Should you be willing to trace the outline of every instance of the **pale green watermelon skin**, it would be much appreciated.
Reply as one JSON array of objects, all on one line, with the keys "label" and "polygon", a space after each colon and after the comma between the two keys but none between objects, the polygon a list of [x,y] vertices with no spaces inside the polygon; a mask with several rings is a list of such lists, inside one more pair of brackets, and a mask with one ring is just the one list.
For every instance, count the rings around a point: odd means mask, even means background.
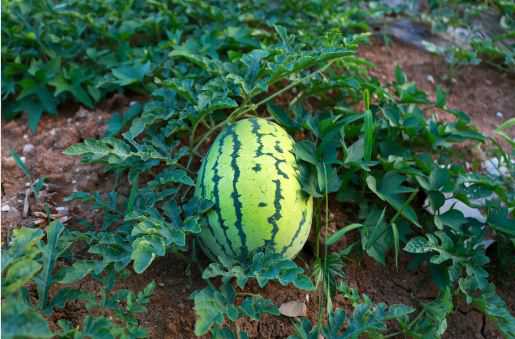
[{"label": "pale green watermelon skin", "polygon": [[289,258],[296,256],[305,244],[310,232],[313,209],[312,198],[302,192],[297,164],[294,152],[294,140],[278,125],[263,118],[248,118],[229,125],[217,137],[203,160],[197,181],[195,195],[214,202],[214,207],[207,215],[208,225],[202,229],[200,236],[200,244],[206,254],[216,260],[221,256],[244,261],[255,249],[267,247]]}]

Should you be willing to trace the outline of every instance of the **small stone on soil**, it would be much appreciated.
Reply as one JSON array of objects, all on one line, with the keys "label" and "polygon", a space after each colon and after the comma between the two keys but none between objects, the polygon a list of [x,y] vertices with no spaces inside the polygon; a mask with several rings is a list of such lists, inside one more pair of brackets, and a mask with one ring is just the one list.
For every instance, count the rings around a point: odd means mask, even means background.
[{"label": "small stone on soil", "polygon": [[496,112],[496,116],[501,119],[503,118],[503,113],[501,112]]},{"label": "small stone on soil", "polygon": [[302,317],[307,315],[307,307],[305,303],[303,302],[294,301],[290,301],[290,302],[283,303],[279,308],[279,312],[283,315],[287,316],[288,317]]},{"label": "small stone on soil", "polygon": [[7,212],[10,211],[10,206],[8,205],[2,205],[1,207],[1,211],[3,212]]},{"label": "small stone on soil", "polygon": [[24,154],[28,154],[33,152],[35,148],[34,145],[30,144],[25,144],[23,147],[22,153]]},{"label": "small stone on soil", "polygon": [[88,116],[89,112],[86,110],[81,106],[78,111],[77,114],[78,117],[80,118],[84,118]]},{"label": "small stone on soil", "polygon": [[59,214],[67,216],[69,212],[69,209],[66,207],[62,206],[58,206],[57,208],[56,206],[56,210]]}]

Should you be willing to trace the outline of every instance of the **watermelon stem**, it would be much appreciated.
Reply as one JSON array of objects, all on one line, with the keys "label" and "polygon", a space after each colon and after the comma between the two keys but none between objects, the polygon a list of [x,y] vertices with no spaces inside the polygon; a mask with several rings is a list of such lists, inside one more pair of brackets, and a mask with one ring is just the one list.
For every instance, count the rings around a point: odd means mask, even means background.
[{"label": "watermelon stem", "polygon": [[237,292],[237,295],[240,296],[247,296],[256,297],[260,297],[261,295],[257,293],[243,292]]},{"label": "watermelon stem", "polygon": [[317,74],[324,72],[327,69],[338,59],[334,59],[327,63],[326,65],[302,78],[295,80],[288,85],[265,98],[255,104],[247,104],[245,103],[231,112],[227,118],[213,127],[204,134],[197,143],[193,146],[193,141],[197,124],[193,128],[190,138],[190,145],[191,153],[194,154],[198,151],[199,147],[217,130],[223,127],[227,124],[237,119],[241,116],[251,111],[254,111],[261,106],[281,95],[292,88],[309,79]]}]

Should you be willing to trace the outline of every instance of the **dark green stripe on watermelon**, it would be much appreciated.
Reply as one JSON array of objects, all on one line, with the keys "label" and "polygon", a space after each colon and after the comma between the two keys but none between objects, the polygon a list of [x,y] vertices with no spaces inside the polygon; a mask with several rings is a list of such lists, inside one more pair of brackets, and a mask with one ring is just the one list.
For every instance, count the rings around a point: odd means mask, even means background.
[{"label": "dark green stripe on watermelon", "polygon": [[[267,152],[263,152],[264,145],[262,139],[266,135],[275,136],[275,133],[260,133],[260,125],[256,119],[250,119],[252,126],[252,132],[256,135],[257,139],[258,148],[256,150],[256,158],[264,155],[269,156],[274,159],[275,162],[274,165],[277,171],[277,174],[282,176],[286,179],[289,179],[288,175],[283,171],[281,170],[279,166],[281,163],[285,163],[285,160],[277,158],[274,154]],[[282,151],[279,153],[284,153],[276,141],[275,147],[276,151],[278,147]]]},{"label": "dark green stripe on watermelon", "polygon": [[249,119],[252,125],[252,131],[256,136],[256,141],[258,145],[258,148],[257,148],[255,153],[256,157],[259,157],[266,154],[267,153],[263,153],[263,150],[264,146],[262,138],[268,135],[275,136],[271,133],[261,133],[260,130],[260,126],[256,118],[252,118],[250,119]]},{"label": "dark green stripe on watermelon", "polygon": [[306,211],[304,210],[302,214],[302,216],[296,231],[290,242],[287,246],[285,246],[281,252],[281,255],[284,255],[287,251],[287,250],[291,248],[293,244],[299,235],[306,221]]},{"label": "dark green stripe on watermelon", "polygon": [[237,185],[240,175],[240,171],[239,167],[237,163],[238,153],[241,147],[241,143],[236,133],[234,133],[234,126],[232,125],[227,129],[229,130],[233,140],[233,150],[231,156],[231,167],[234,171],[234,175],[232,185],[233,190],[231,194],[235,211],[236,219],[235,225],[237,229],[241,242],[241,247],[240,245],[242,259],[248,257],[248,251],[245,232],[242,226],[242,205],[240,199],[240,195],[237,189]]},{"label": "dark green stripe on watermelon", "polygon": [[220,198],[219,183],[222,178],[219,174],[218,168],[224,142],[226,138],[229,134],[229,129],[224,134],[220,136],[219,145],[219,152],[217,156],[216,160],[212,168],[214,172],[213,180],[214,184],[213,192],[215,200],[215,207],[216,213],[220,223],[220,225],[224,234],[230,249],[234,256],[238,256],[237,253],[233,247],[232,243],[228,235],[228,226],[225,224],[220,207]]},{"label": "dark green stripe on watermelon", "polygon": [[273,214],[268,218],[268,222],[272,225],[272,232],[271,239],[266,241],[265,246],[273,246],[275,245],[274,241],[277,234],[279,230],[279,227],[277,221],[282,217],[281,212],[282,206],[280,200],[284,198],[281,194],[281,184],[280,180],[276,179],[271,181],[274,181],[275,187],[274,206],[275,210]]},{"label": "dark green stripe on watermelon", "polygon": [[[207,161],[206,161],[202,164],[201,168],[199,181],[200,185],[200,190],[201,197],[205,199],[206,198],[205,185],[205,173],[207,165]],[[207,219],[206,221],[207,227],[211,235],[217,244],[225,255],[229,255],[228,254],[225,247],[217,238],[213,228],[210,222],[209,223],[209,218],[205,218]],[[203,247],[208,247],[202,242],[203,243]],[[200,237],[198,237],[201,241],[202,241]]]}]

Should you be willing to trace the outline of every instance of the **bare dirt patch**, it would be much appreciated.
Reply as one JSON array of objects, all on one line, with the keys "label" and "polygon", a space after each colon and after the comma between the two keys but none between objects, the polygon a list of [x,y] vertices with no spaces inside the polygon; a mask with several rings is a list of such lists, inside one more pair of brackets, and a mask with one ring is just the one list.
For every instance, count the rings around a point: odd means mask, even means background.
[{"label": "bare dirt patch", "polygon": [[439,83],[449,94],[447,99],[449,107],[456,108],[468,113],[480,130],[488,135],[493,135],[492,131],[502,122],[515,116],[515,76],[505,73],[501,73],[492,67],[482,66],[465,66],[456,71],[453,78],[448,79],[449,66],[442,57],[428,53],[413,46],[394,41],[387,45],[376,40],[370,45],[365,45],[360,48],[359,55],[375,64],[370,73],[375,76],[382,82],[393,82],[395,66],[399,65],[407,73],[409,81],[414,81],[418,87],[430,94],[431,98],[435,99],[435,85]]}]

